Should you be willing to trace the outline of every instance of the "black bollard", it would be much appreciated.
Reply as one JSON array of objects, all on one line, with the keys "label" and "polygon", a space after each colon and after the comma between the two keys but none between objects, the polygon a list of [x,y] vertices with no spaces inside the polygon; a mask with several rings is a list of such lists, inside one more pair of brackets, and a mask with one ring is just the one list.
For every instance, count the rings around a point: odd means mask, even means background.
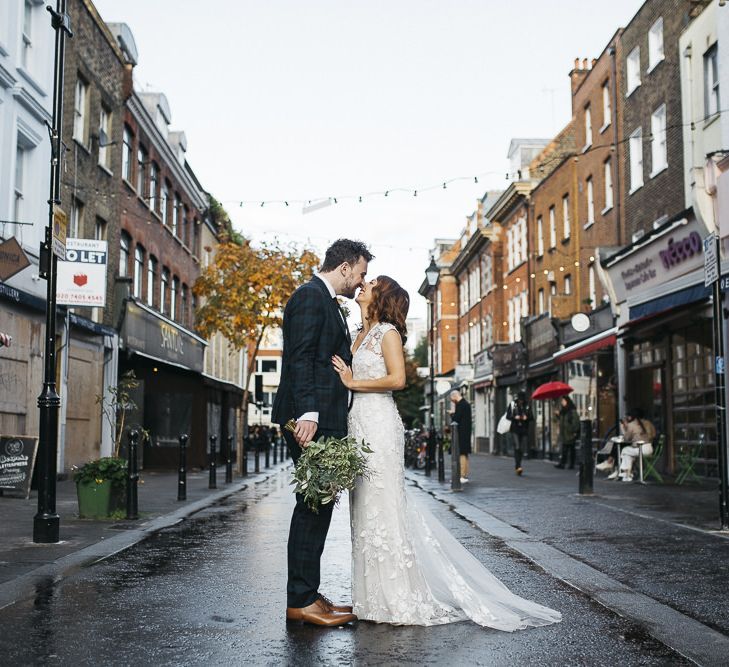
[{"label": "black bollard", "polygon": [[137,448],[140,434],[136,429],[132,429],[128,435],[128,463],[127,474],[126,497],[126,520],[134,520],[138,519],[138,481],[139,479],[137,457]]},{"label": "black bollard", "polygon": [[233,482],[233,465],[232,458],[233,440],[233,436],[229,435],[227,439],[226,463],[225,468],[225,483],[228,484]]},{"label": "black bollard", "polygon": [[593,495],[593,464],[592,441],[592,425],[590,420],[581,420],[581,457],[579,475],[579,494],[584,495]]},{"label": "black bollard", "polygon": [[268,437],[264,437],[263,439],[265,450],[265,468],[269,468],[270,464],[270,454],[271,444],[267,438]]},{"label": "black bollard", "polygon": [[254,443],[254,470],[255,474],[260,473],[260,449],[259,442]]},{"label": "black bollard", "polygon": [[185,501],[187,497],[186,476],[187,471],[186,456],[186,451],[188,439],[188,434],[179,434],[179,458],[178,481],[178,486],[177,501]]},{"label": "black bollard", "polygon": [[458,491],[462,491],[461,481],[460,458],[460,447],[458,433],[458,423],[452,420],[450,424],[451,438],[451,490],[455,492]]},{"label": "black bollard", "polygon": [[211,435],[209,439],[210,441],[209,466],[209,489],[217,489],[217,478],[216,455],[216,449],[217,435]]},{"label": "black bollard", "polygon": [[272,442],[273,454],[273,464],[276,465],[278,461],[278,443],[276,439],[274,438]]},{"label": "black bollard", "polygon": [[243,436],[242,440],[241,451],[241,459],[242,459],[240,463],[242,476],[246,477],[248,474],[248,454],[249,446],[248,448],[249,441],[247,436]]}]

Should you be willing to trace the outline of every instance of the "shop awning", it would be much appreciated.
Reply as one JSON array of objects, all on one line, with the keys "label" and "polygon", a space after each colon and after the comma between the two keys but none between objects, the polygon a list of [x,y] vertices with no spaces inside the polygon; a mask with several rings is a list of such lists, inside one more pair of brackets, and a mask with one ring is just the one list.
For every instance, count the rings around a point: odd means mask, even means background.
[{"label": "shop awning", "polygon": [[556,363],[564,363],[585,357],[603,348],[612,346],[616,343],[617,337],[617,327],[613,327],[602,332],[555,353],[552,357]]},{"label": "shop awning", "polygon": [[703,285],[703,283],[699,283],[692,286],[631,307],[629,309],[629,316],[631,321],[644,318],[685,305],[697,302],[709,298],[711,294],[710,288]]}]

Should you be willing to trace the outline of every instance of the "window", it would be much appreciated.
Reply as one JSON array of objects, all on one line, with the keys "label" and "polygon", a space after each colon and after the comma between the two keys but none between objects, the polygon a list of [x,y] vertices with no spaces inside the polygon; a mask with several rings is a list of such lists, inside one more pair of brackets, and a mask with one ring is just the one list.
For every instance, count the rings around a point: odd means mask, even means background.
[{"label": "window", "polygon": [[491,290],[493,286],[492,263],[492,258],[490,254],[482,256],[481,260],[482,266],[481,270],[482,290],[482,294],[486,294]]},{"label": "window", "polygon": [[562,200],[563,220],[563,239],[570,239],[570,200],[569,195],[564,195]]},{"label": "window", "polygon": [[493,343],[493,319],[491,315],[487,315],[482,321],[482,335],[483,347],[486,348],[490,347]]},{"label": "window", "polygon": [[170,308],[169,310],[170,318],[174,320],[177,316],[177,298],[180,290],[179,287],[179,279],[175,276],[172,281],[171,287],[170,300]]},{"label": "window", "polygon": [[74,110],[73,139],[85,146],[87,142],[88,120],[88,84],[79,77],[76,83],[74,101]]},{"label": "window", "polygon": [[278,359],[257,359],[257,365],[258,367],[256,372],[261,373],[274,373],[278,372]]},{"label": "window", "polygon": [[478,303],[480,299],[479,287],[480,279],[480,273],[478,265],[472,267],[469,273],[469,307],[471,307]]},{"label": "window", "polygon": [[181,291],[180,321],[182,324],[186,326],[188,322],[188,289],[187,285],[183,284]]},{"label": "window", "polygon": [[122,176],[127,182],[132,183],[132,156],[133,152],[132,145],[132,134],[130,129],[125,125],[123,133],[122,156]]},{"label": "window", "polygon": [[564,294],[567,295],[571,295],[572,291],[572,284],[571,286],[572,279],[570,274],[566,274],[564,280]]},{"label": "window", "polygon": [[188,211],[187,207],[182,204],[180,208],[181,214],[181,224],[180,237],[185,245],[189,245],[189,235],[188,216],[187,218]]},{"label": "window", "polygon": [[666,123],[666,107],[664,103],[651,115],[651,143],[652,169],[651,176],[655,175],[667,167]]},{"label": "window", "polygon": [[514,259],[513,236],[513,228],[508,228],[506,233],[507,243],[507,268],[509,271],[513,269],[514,265]]},{"label": "window", "polygon": [[147,154],[145,148],[140,145],[137,152],[137,181],[136,186],[137,192],[140,197],[145,197],[146,168],[147,162]]},{"label": "window", "polygon": [[592,145],[592,128],[591,109],[588,104],[584,109],[584,120],[585,138],[584,151]]},{"label": "window", "polygon": [[154,306],[154,292],[156,284],[157,264],[156,258],[150,254],[147,261],[147,280],[146,301],[149,306]]},{"label": "window", "polygon": [[630,170],[630,193],[634,192],[643,185],[643,159],[642,128],[637,128],[630,136],[628,145]]},{"label": "window", "polygon": [[528,317],[529,313],[528,302],[528,292],[525,290],[520,293],[521,307],[521,317],[524,318]]},{"label": "window", "polygon": [[172,218],[172,231],[175,236],[179,236],[179,218],[181,205],[179,196],[176,192],[173,199]]},{"label": "window", "polygon": [[526,218],[521,218],[519,227],[520,231],[520,262],[524,262],[528,260],[527,253],[527,225]]},{"label": "window", "polygon": [[32,28],[33,6],[29,0],[26,0],[24,4],[23,26],[22,33],[22,44],[21,63],[23,68],[30,70],[32,66]]},{"label": "window", "polygon": [[107,222],[102,218],[97,216],[95,224],[94,235],[95,240],[107,240],[107,228],[108,230]]},{"label": "window", "polygon": [[14,205],[13,220],[16,222],[22,222],[24,213],[23,209],[24,191],[24,180],[25,164],[27,152],[18,142],[16,149],[15,178],[14,191]]},{"label": "window", "polygon": [[588,288],[590,303],[591,308],[595,308],[597,304],[596,295],[595,268],[591,265],[588,271]]},{"label": "window", "polygon": [[717,44],[714,44],[704,55],[704,71],[705,93],[705,117],[707,118],[719,112],[720,108],[720,102],[719,89]]},{"label": "window", "polygon": [[460,307],[459,314],[464,315],[468,308],[468,285],[465,281],[459,284]]},{"label": "window", "polygon": [[590,225],[594,223],[594,191],[593,180],[591,176],[586,181],[587,207],[587,225]]},{"label": "window", "polygon": [[83,218],[84,206],[76,197],[72,198],[70,219],[69,223],[68,236],[71,238],[81,238],[83,235]]},{"label": "window", "polygon": [[648,72],[658,65],[658,63],[664,59],[663,24],[663,20],[661,16],[652,26],[649,31],[648,38],[649,61],[648,66]]},{"label": "window", "polygon": [[550,241],[550,248],[556,248],[556,238],[557,240],[556,230],[555,209],[553,205],[549,210]]},{"label": "window", "polygon": [[637,47],[631,51],[626,60],[627,86],[626,96],[630,95],[641,84],[640,75],[640,48]]},{"label": "window", "polygon": [[544,252],[544,239],[543,220],[542,216],[538,216],[537,221],[537,253],[539,257],[543,256]]},{"label": "window", "polygon": [[135,248],[134,257],[133,289],[133,296],[137,298],[142,298],[144,265],[144,251],[143,247],[137,244]]},{"label": "window", "polygon": [[542,315],[545,311],[545,295],[544,288],[540,288],[538,291],[538,305],[537,303],[538,310],[538,314]]},{"label": "window", "polygon": [[602,89],[603,115],[603,129],[608,127],[611,123],[611,107],[609,87],[609,81],[603,84]]},{"label": "window", "polygon": [[151,210],[156,211],[159,203],[158,198],[159,170],[158,166],[153,162],[151,166],[150,173],[149,196],[149,206]]},{"label": "window", "polygon": [[609,159],[604,162],[604,186],[605,190],[604,194],[605,202],[604,212],[613,207],[613,190],[612,179],[611,162]]},{"label": "window", "polygon": [[162,184],[161,188],[160,201],[160,211],[162,219],[163,224],[166,225],[169,223],[168,211],[169,195],[169,183],[165,180]]},{"label": "window", "polygon": [[122,231],[120,238],[119,274],[120,277],[128,277],[128,272],[129,256],[130,250],[131,238],[128,233]]},{"label": "window", "polygon": [[102,105],[99,118],[99,147],[98,164],[108,169],[110,168],[110,152],[109,148],[111,141],[111,111],[106,108]]},{"label": "window", "polygon": [[167,312],[168,302],[168,297],[170,278],[170,274],[169,269],[163,268],[161,275],[160,286],[160,298],[159,309],[161,313]]}]

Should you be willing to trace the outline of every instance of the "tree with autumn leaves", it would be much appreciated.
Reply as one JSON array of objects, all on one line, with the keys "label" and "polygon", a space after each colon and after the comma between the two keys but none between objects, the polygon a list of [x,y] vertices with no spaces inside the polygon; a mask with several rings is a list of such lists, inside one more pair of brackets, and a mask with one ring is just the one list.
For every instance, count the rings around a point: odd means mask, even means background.
[{"label": "tree with autumn leaves", "polygon": [[265,333],[273,328],[281,326],[284,306],[295,289],[309,279],[320,262],[318,256],[309,248],[300,248],[293,244],[284,244],[276,240],[257,243],[239,235],[223,235],[223,240],[216,249],[214,259],[203,271],[193,287],[193,293],[200,298],[201,306],[196,313],[198,332],[207,337],[219,331],[236,349],[246,349],[248,362],[243,405],[243,424],[247,423],[250,380],[255,370],[255,360]]}]

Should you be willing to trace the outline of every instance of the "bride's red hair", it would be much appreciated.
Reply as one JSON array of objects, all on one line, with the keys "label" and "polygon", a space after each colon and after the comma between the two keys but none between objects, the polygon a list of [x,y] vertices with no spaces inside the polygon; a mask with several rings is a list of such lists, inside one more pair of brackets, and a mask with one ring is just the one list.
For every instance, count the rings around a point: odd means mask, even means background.
[{"label": "bride's red hair", "polygon": [[409,293],[404,289],[393,279],[387,276],[382,275],[377,277],[377,281],[372,290],[372,299],[367,309],[366,318],[371,321],[385,322],[394,325],[401,337],[403,346],[407,339],[407,331],[406,320],[409,308]]}]

